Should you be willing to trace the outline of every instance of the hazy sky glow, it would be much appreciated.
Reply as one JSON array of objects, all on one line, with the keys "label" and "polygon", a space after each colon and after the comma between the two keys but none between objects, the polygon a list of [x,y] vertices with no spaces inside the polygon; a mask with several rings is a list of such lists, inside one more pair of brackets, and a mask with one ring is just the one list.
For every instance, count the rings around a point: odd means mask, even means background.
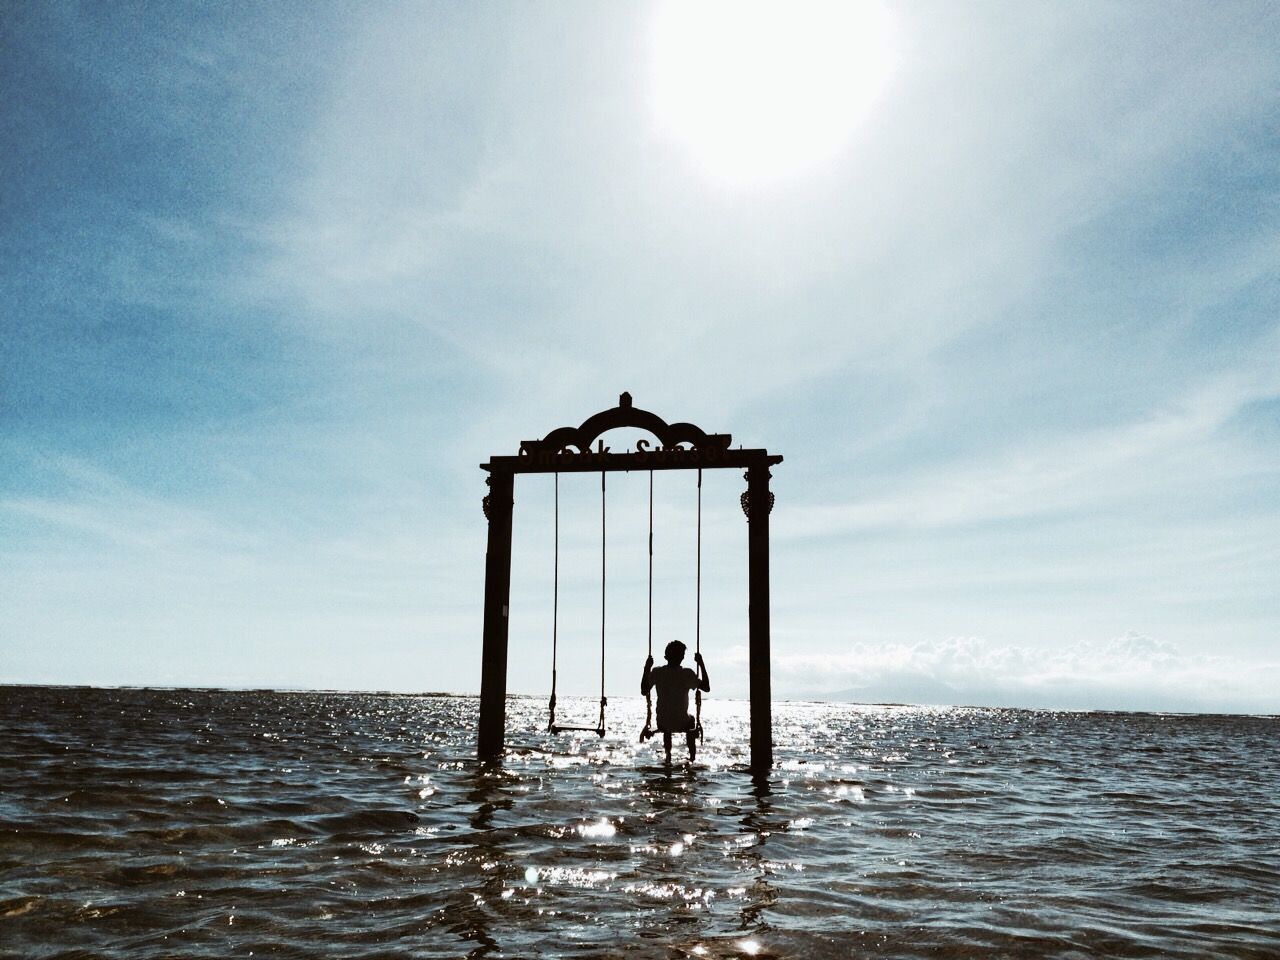
[{"label": "hazy sky glow", "polygon": [[[7,4],[0,13],[3,77],[0,230],[0,681],[477,690],[484,544],[482,460],[633,395],[637,405],[786,455],[774,476],[773,619],[777,695],[1073,707],[1280,711],[1280,10],[1276,4],[886,3],[850,14],[808,7],[773,25],[756,7],[706,41],[704,11],[641,5]],[[745,694],[746,544],[737,473],[705,481],[704,646],[719,696]],[[600,491],[593,477],[562,478],[561,693],[591,694],[596,684]],[[510,672],[512,691],[546,694],[550,667],[551,478],[518,481]],[[634,693],[644,653],[644,476],[610,478],[609,690]],[[658,477],[659,639],[692,637],[692,477]],[[699,74],[690,43],[721,69]]]}]

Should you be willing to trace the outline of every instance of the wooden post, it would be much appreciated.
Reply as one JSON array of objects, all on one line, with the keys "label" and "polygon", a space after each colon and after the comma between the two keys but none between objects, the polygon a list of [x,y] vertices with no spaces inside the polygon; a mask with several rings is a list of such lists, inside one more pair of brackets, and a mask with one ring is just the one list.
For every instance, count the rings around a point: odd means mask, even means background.
[{"label": "wooden post", "polygon": [[500,759],[504,748],[506,687],[514,474],[504,471],[493,471],[489,479],[490,493],[485,499],[485,511],[488,517],[483,634],[481,694],[477,754],[481,761]]},{"label": "wooden post", "polygon": [[773,750],[771,716],[769,557],[769,514],[772,506],[767,462],[748,467],[746,508],[748,523],[749,575],[749,685],[750,707],[750,764],[753,775],[759,777],[767,776],[773,765]]}]

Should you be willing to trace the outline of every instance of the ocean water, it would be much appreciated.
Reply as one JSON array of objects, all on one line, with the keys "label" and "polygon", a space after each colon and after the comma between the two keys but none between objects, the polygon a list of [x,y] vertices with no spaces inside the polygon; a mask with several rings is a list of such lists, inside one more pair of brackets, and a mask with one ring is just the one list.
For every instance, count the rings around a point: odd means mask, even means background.
[{"label": "ocean water", "polygon": [[[546,736],[544,701],[515,697],[509,703],[510,752],[501,770],[482,770],[473,759],[476,699],[354,694],[0,687],[0,955],[7,957],[466,957],[1280,957],[1280,720],[1255,718],[787,703],[775,704],[776,769],[766,785],[746,774],[746,704],[707,699],[705,748],[696,765],[662,765],[659,745],[636,743],[644,706],[639,698],[611,702],[609,737]],[[563,703],[560,718],[593,716],[593,702]]]}]

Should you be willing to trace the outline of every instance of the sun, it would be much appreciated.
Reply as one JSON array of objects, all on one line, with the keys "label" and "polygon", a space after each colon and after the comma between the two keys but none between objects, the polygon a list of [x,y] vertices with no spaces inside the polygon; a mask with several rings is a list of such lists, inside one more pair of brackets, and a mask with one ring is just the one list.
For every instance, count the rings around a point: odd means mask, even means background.
[{"label": "sun", "polygon": [[880,96],[894,67],[892,17],[879,0],[796,0],[787,3],[758,0],[666,0],[655,13],[652,42],[652,104],[658,133],[683,147],[708,176],[732,183],[752,183],[792,176],[820,166],[840,152]]}]

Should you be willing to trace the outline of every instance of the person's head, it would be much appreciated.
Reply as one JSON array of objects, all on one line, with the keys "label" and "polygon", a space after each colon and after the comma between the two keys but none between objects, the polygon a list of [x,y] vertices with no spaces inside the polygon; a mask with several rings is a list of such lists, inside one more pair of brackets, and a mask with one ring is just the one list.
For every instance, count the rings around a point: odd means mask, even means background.
[{"label": "person's head", "polygon": [[664,655],[667,662],[674,665],[682,662],[685,656],[687,648],[685,644],[679,641],[672,641],[665,646]]}]

